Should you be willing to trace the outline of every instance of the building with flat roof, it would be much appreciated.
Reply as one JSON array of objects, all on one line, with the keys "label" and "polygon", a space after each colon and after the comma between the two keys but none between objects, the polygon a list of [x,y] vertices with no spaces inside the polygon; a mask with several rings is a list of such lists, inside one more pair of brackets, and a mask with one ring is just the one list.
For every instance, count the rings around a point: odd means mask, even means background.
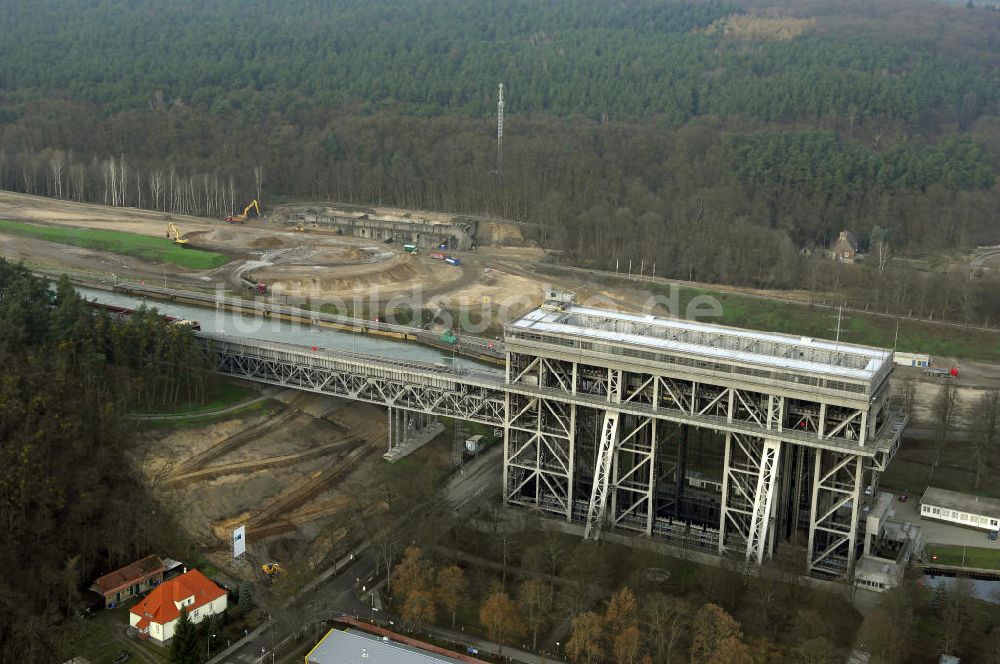
[{"label": "building with flat roof", "polygon": [[[783,541],[807,541],[809,571],[817,576],[844,578],[852,568],[865,524],[859,515],[878,496],[878,478],[896,450],[907,416],[889,405],[889,379],[894,367],[892,350],[796,335],[765,332],[666,317],[604,310],[576,304],[571,294],[551,292],[543,305],[505,326],[507,409],[505,433],[504,501],[583,524],[585,537],[597,538],[602,529],[637,532],[686,546],[745,556],[748,561],[764,562]],[[701,477],[719,477],[722,489],[714,492],[697,485]],[[695,443],[699,448],[696,473],[688,472],[688,447]]]},{"label": "building with flat roof", "polygon": [[994,532],[1000,532],[1000,500],[952,491],[928,486],[920,500],[920,512],[921,518],[933,519]]},{"label": "building with flat roof", "polygon": [[571,305],[534,309],[507,328],[507,340],[559,340],[559,344],[594,353],[605,353],[626,361],[631,358],[676,369],[695,367],[700,375],[710,372],[768,386],[786,384],[793,389],[810,391],[817,389],[834,393],[869,394],[878,388],[891,370],[893,351],[808,337],[755,331],[719,325],[645,315],[623,313]]},{"label": "building with flat roof", "polygon": [[895,587],[901,583],[906,568],[911,558],[923,548],[922,531],[919,526],[897,519],[893,508],[895,495],[884,492],[868,508],[865,525],[863,551],[857,563],[854,582],[858,587],[879,592],[885,591]]},{"label": "building with flat roof", "polygon": [[381,634],[371,633],[346,626],[339,626],[329,631],[323,638],[305,657],[305,664],[435,664],[442,662],[453,664],[457,661],[480,663],[479,659],[433,647],[437,652],[417,646],[421,642],[405,637],[409,644],[395,639],[396,635],[383,629],[377,629]]}]

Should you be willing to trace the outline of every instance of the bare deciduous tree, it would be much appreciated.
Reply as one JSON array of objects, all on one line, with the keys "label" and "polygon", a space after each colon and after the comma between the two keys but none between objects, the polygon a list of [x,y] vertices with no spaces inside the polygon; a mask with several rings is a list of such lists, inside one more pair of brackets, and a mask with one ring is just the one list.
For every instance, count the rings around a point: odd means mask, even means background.
[{"label": "bare deciduous tree", "polygon": [[160,169],[155,169],[149,173],[149,186],[151,201],[151,207],[154,209],[160,209],[164,185],[163,171]]},{"label": "bare deciduous tree", "polygon": [[876,225],[873,230],[870,245],[871,253],[875,259],[876,266],[880,275],[884,273],[885,269],[888,264],[891,252],[888,236],[890,230]]},{"label": "bare deciduous tree", "polygon": [[940,463],[941,452],[948,436],[950,435],[957,409],[957,389],[952,381],[942,385],[933,405],[932,410],[936,426],[936,436],[934,446],[934,456],[928,477],[928,481],[932,480],[936,469]]},{"label": "bare deciduous tree", "polygon": [[978,430],[974,440],[976,459],[975,489],[979,489],[986,454],[992,450],[997,440],[998,433],[1000,433],[1000,390],[995,389],[982,395],[975,413],[976,426]]},{"label": "bare deciduous tree", "polygon": [[56,198],[63,198],[63,173],[66,163],[66,158],[64,153],[60,150],[56,150],[50,155],[49,164],[51,170],[54,190],[52,193]]},{"label": "bare deciduous tree", "polygon": [[690,628],[692,608],[688,603],[679,598],[656,594],[644,601],[643,606],[643,620],[655,651],[656,661],[661,661],[666,664],[670,664],[675,650]]},{"label": "bare deciduous tree", "polygon": [[263,166],[258,165],[253,168],[256,194],[256,198],[260,204],[261,202],[262,194],[263,172]]}]

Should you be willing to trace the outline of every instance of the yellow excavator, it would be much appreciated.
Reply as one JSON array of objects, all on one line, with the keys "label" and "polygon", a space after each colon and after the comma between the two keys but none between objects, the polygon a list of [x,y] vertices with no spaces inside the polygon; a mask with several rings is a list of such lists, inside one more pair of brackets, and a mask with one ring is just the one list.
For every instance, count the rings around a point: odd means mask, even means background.
[{"label": "yellow excavator", "polygon": [[262,570],[267,577],[272,578],[276,577],[281,575],[283,571],[280,565],[276,562],[271,562],[269,563],[264,563],[261,567]]},{"label": "yellow excavator", "polygon": [[247,220],[250,210],[255,209],[258,217],[262,215],[258,200],[255,199],[249,203],[240,215],[232,215],[225,217],[225,221],[232,223],[237,223],[242,224]]},{"label": "yellow excavator", "polygon": [[177,228],[173,222],[169,222],[168,224],[166,236],[169,239],[172,233],[174,237],[174,243],[180,245],[187,245],[189,241],[188,239],[181,237],[181,236]]}]

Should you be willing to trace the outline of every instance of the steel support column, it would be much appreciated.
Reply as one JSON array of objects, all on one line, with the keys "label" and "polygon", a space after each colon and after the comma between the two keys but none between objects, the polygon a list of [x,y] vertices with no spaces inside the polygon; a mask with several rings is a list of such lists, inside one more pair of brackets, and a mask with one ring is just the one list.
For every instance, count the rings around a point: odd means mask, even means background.
[{"label": "steel support column", "polygon": [[854,562],[857,537],[857,522],[862,494],[863,457],[859,455],[816,449],[813,473],[813,483],[807,564],[810,573],[818,573],[841,579],[848,574]]},{"label": "steel support column", "polygon": [[617,443],[619,414],[613,411],[605,411],[594,476],[585,529],[585,539],[598,539],[608,499],[610,481]]},{"label": "steel support column", "polygon": [[780,440],[767,439],[727,434],[720,525],[719,552],[742,550],[747,560],[759,563],[764,560],[768,530],[771,522],[774,490],[778,475],[780,451]]}]

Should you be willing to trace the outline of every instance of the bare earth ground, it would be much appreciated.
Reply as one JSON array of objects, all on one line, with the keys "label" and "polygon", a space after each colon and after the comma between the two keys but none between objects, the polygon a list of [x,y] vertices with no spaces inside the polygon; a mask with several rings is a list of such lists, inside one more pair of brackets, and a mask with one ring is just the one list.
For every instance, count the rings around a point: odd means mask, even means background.
[{"label": "bare earth ground", "polygon": [[[248,522],[248,552],[254,561],[277,560],[287,568],[317,565],[349,535],[349,519],[376,516],[388,509],[372,479],[386,444],[386,417],[380,409],[367,404],[347,402],[320,395],[297,395],[291,391],[281,394],[295,412],[279,426],[251,438],[238,447],[205,463],[204,467],[221,468],[243,462],[299,454],[348,440],[334,452],[288,465],[272,466],[171,486],[168,480],[185,461],[238,433],[265,424],[279,413],[257,414],[233,418],[197,428],[145,432],[136,456],[159,499],[178,515],[192,540],[220,567],[230,566],[228,544],[232,527]],[[439,440],[415,453],[419,462],[444,467],[449,463],[448,441]],[[316,488],[315,479],[343,466],[346,470],[333,481]],[[252,579],[258,574],[255,564],[230,571]],[[263,519],[260,515],[287,498],[289,507]]]},{"label": "bare earth ground", "polygon": [[[27,238],[0,235],[0,255],[54,271],[66,271],[89,278],[107,279],[112,271],[124,279],[162,280],[180,288],[206,288],[220,282],[236,289],[240,273],[251,272],[255,279],[267,282],[277,294],[318,303],[360,299],[383,302],[403,293],[448,310],[466,306],[510,319],[540,303],[546,286],[575,291],[580,301],[595,301],[603,306],[638,311],[646,296],[640,289],[612,290],[583,272],[552,277],[533,271],[545,254],[538,248],[484,247],[478,252],[460,252],[463,263],[458,269],[427,257],[406,254],[399,247],[317,231],[298,232],[254,218],[243,225],[231,225],[221,220],[175,215],[169,216],[192,245],[231,256],[229,264],[211,271],[197,271]],[[375,407],[310,398],[293,406],[300,412],[287,422],[207,464],[213,467],[311,451],[349,435],[358,435],[365,454],[327,487],[312,491],[310,481],[344,461],[350,450],[342,449],[306,457],[296,463],[254,470],[171,487],[163,483],[183,461],[234,434],[261,424],[265,418],[257,412],[199,428],[145,434],[146,444],[136,453],[152,483],[166,500],[185,510],[185,522],[195,540],[214,551],[220,565],[227,564],[228,529],[240,520],[250,518],[287,493],[301,489],[308,497],[260,526],[276,531],[251,545],[251,554],[259,560],[288,556],[301,563],[319,560],[345,536],[346,514],[374,514],[386,507],[372,497],[368,471],[380,463],[385,439],[385,413]],[[0,192],[0,218],[56,225],[108,229],[163,237],[168,216],[157,212],[92,205]],[[962,361],[959,383],[959,426],[968,426],[982,390],[1000,386],[1000,370],[989,363]],[[917,380],[916,425],[929,428],[933,403],[942,384],[914,370],[899,369],[898,377]],[[438,441],[417,452],[427,461],[447,464],[448,441]],[[734,289],[739,292],[808,301],[807,294]],[[406,210],[381,210],[404,219]],[[939,366],[949,366],[949,358],[934,358]],[[692,282],[692,287],[713,287]]]},{"label": "bare earth ground", "polygon": [[[427,304],[451,311],[461,306],[472,308],[474,320],[482,312],[507,321],[540,303],[546,286],[575,291],[579,300],[614,308],[639,311],[647,295],[642,289],[610,289],[580,272],[556,277],[534,273],[533,268],[544,258],[544,251],[530,247],[482,247],[479,252],[461,252],[463,265],[457,268],[427,257],[407,255],[398,245],[389,245],[317,231],[296,232],[268,223],[267,215],[238,226],[214,219],[77,203],[0,191],[0,218],[58,225],[118,230],[154,236],[164,235],[169,218],[195,246],[231,255],[233,261],[218,269],[199,272],[118,255],[25,238],[0,235],[0,254],[46,268],[107,279],[112,271],[125,279],[163,280],[173,286],[206,288],[219,282],[237,289],[239,273],[251,272],[254,278],[270,284],[274,293],[292,302],[381,304],[399,296],[414,297]],[[960,399],[970,407],[980,388],[1000,387],[1000,372],[994,364],[962,360],[960,384],[963,389]],[[808,300],[808,294],[782,291],[777,293],[748,289],[728,289],[753,295],[774,296],[787,300]],[[937,389],[933,379],[917,396],[925,403]],[[405,219],[408,211],[380,207],[377,212]],[[452,215],[414,212],[422,218],[446,221]],[[934,358],[939,366],[950,366],[950,358]],[[705,284],[690,283],[694,287],[713,287]],[[914,372],[916,381],[928,380]]]},{"label": "bare earth ground", "polygon": [[151,264],[138,259],[26,238],[0,234],[0,254],[48,269],[65,268],[106,278],[113,272],[121,278],[169,279],[171,283],[205,286],[222,281],[236,287],[238,275],[251,270],[255,279],[272,284],[275,292],[297,298],[349,297],[375,285],[390,294],[418,287],[436,292],[466,278],[466,272],[427,258],[409,256],[399,246],[378,244],[368,240],[315,231],[298,232],[267,224],[267,218],[249,220],[244,224],[229,224],[222,220],[68,202],[0,191],[0,218],[53,225],[122,231],[157,237],[165,236],[167,222],[173,222],[192,247],[220,252],[233,258],[228,265],[209,271],[188,270],[169,264]]}]

